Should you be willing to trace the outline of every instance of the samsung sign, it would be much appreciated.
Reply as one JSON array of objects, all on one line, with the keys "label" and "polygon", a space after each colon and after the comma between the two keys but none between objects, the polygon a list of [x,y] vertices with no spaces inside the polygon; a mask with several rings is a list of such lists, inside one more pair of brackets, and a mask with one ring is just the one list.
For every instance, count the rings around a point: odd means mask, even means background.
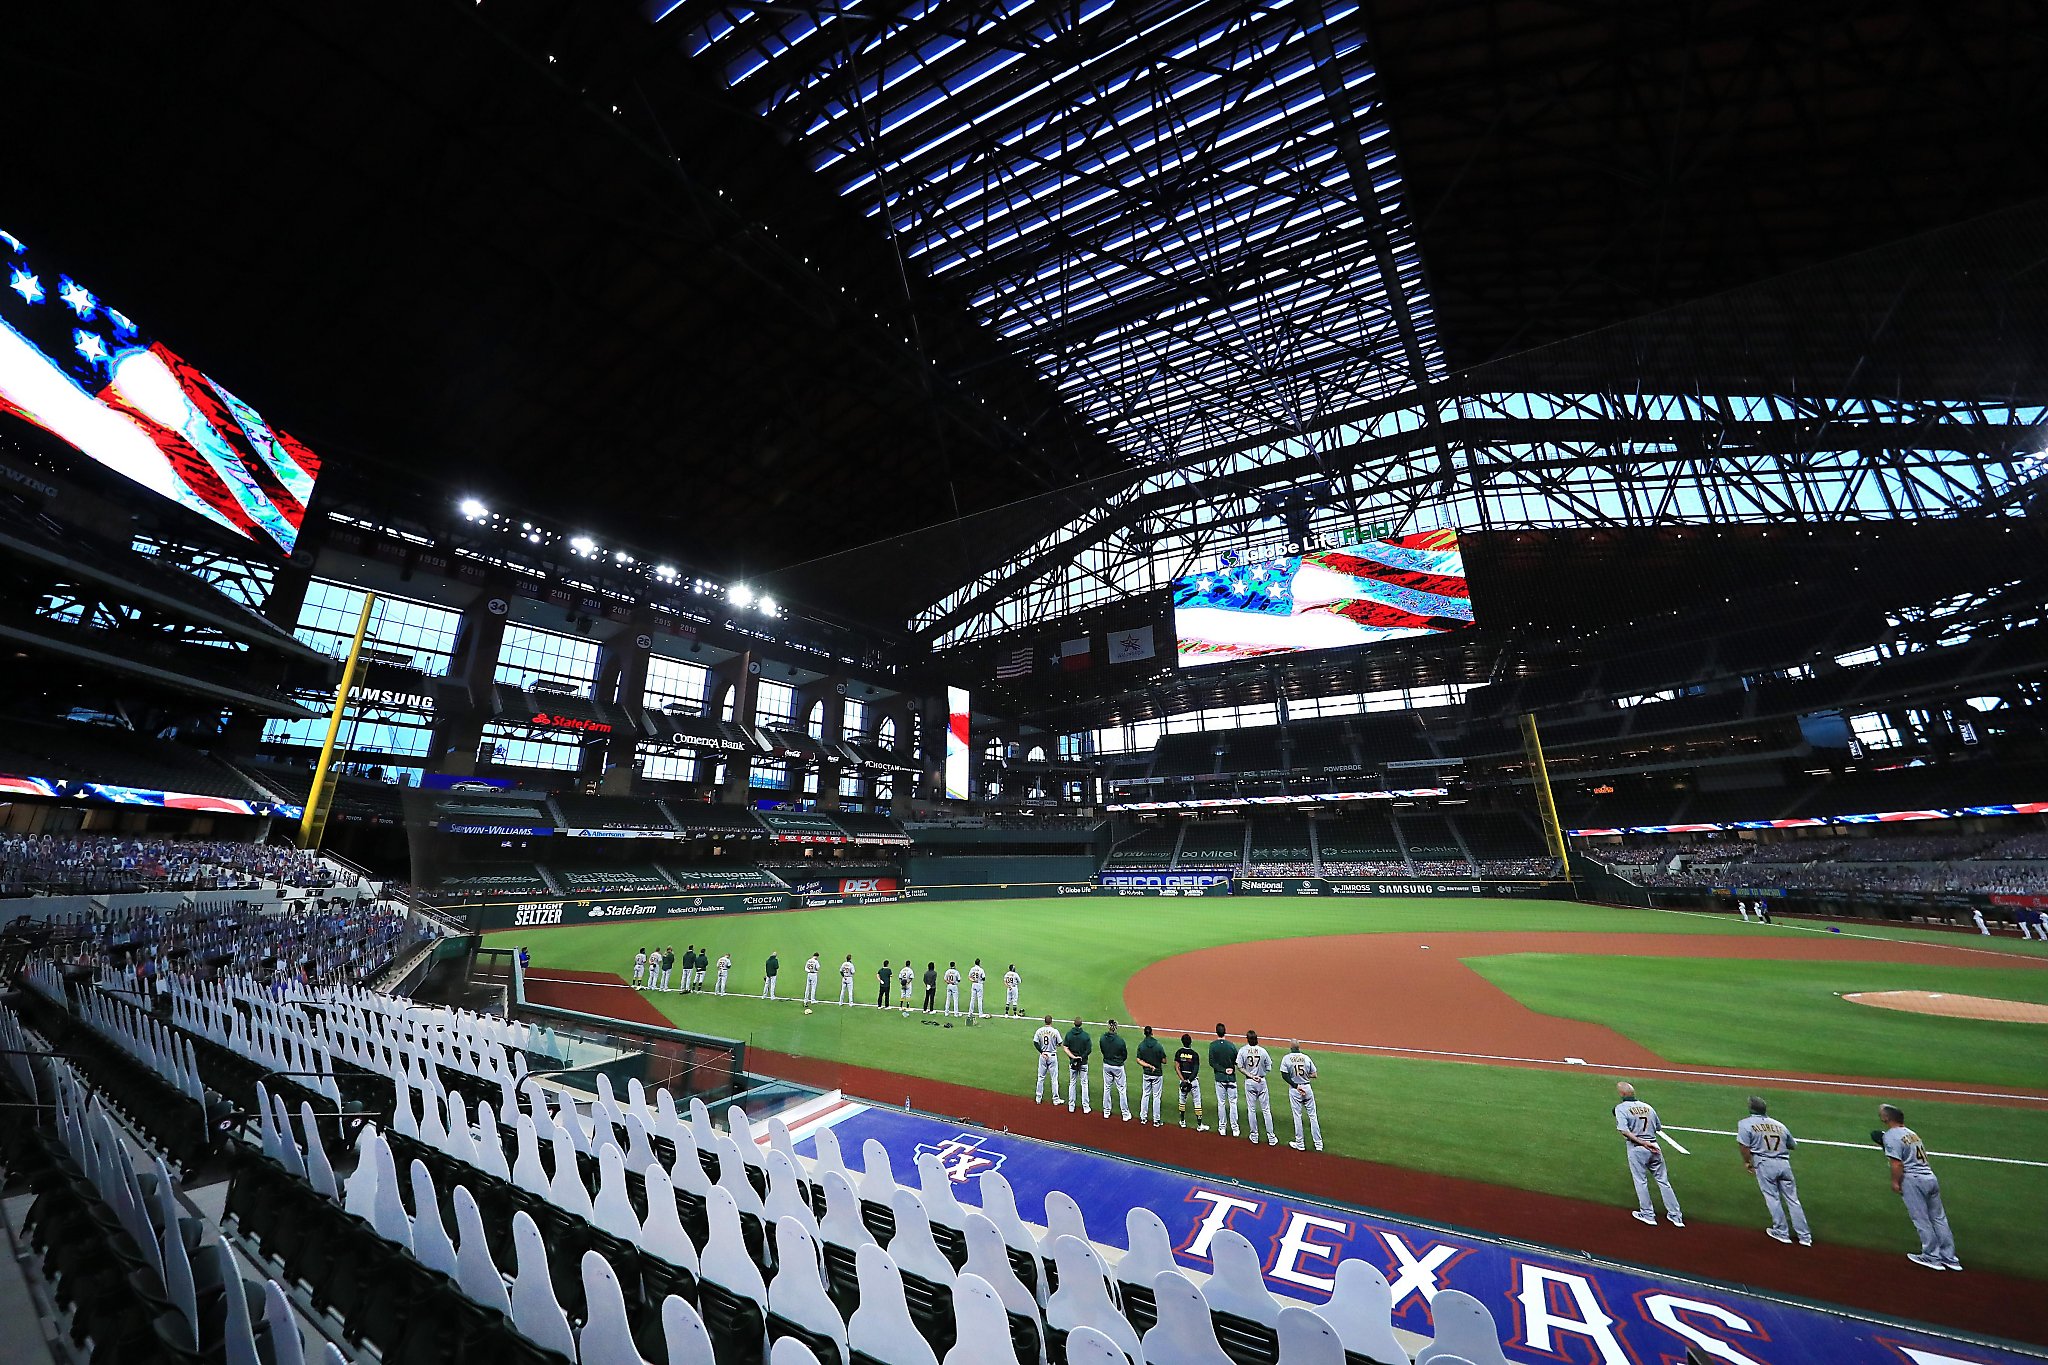
[{"label": "samsung sign", "polygon": [[435,708],[435,699],[431,693],[417,693],[385,688],[357,685],[350,688],[349,697],[354,704],[367,707],[394,708],[432,714]]}]

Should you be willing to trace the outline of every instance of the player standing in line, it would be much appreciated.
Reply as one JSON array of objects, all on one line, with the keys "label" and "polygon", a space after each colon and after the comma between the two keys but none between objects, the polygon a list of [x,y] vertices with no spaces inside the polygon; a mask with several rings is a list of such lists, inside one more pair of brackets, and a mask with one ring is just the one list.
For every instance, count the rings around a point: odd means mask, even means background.
[{"label": "player standing in line", "polygon": [[1118,1031],[1117,1021],[1110,1019],[1100,1043],[1100,1050],[1103,1063],[1103,1093],[1105,1119],[1111,1118],[1111,1098],[1114,1091],[1120,1102],[1123,1121],[1130,1121],[1126,1076],[1127,1045]]},{"label": "player standing in line", "polygon": [[636,951],[633,967],[633,984],[636,989],[644,986],[648,957],[646,950],[643,946]]},{"label": "player standing in line", "polygon": [[1257,1143],[1260,1137],[1260,1113],[1264,1113],[1264,1122],[1270,1145],[1278,1145],[1279,1139],[1270,1106],[1268,1076],[1272,1067],[1271,1054],[1259,1044],[1256,1031],[1247,1030],[1246,1044],[1238,1054],[1238,1066],[1244,1088],[1245,1115],[1252,1142]]},{"label": "player standing in line", "polygon": [[1908,1256],[1914,1263],[1930,1269],[1962,1270],[1942,1201],[1939,1182],[1928,1163],[1925,1145],[1916,1133],[1905,1125],[1903,1111],[1893,1104],[1880,1105],[1881,1132],[1874,1134],[1890,1162],[1892,1190],[1900,1195],[1921,1242],[1921,1250]]},{"label": "player standing in line", "polygon": [[1019,1001],[1021,978],[1014,964],[1010,964],[1005,973],[1004,980],[1006,992],[1006,1003],[1005,1012],[1006,1016],[1023,1017]]},{"label": "player standing in line", "polygon": [[956,962],[950,962],[944,975],[945,999],[944,1013],[949,1017],[959,1016],[959,986],[961,978]]},{"label": "player standing in line", "polygon": [[1294,1137],[1290,1144],[1295,1150],[1304,1150],[1303,1119],[1306,1114],[1308,1133],[1318,1152],[1323,1150],[1316,1102],[1312,1086],[1317,1070],[1313,1061],[1303,1053],[1297,1040],[1283,1057],[1279,1067],[1280,1074],[1289,1087],[1289,1096],[1294,1128]]},{"label": "player standing in line", "polygon": [[1988,937],[1991,933],[1981,909],[1973,908],[1971,912],[1972,917],[1980,934]]},{"label": "player standing in line", "polygon": [[727,983],[732,961],[730,953],[722,953],[716,964],[715,995],[724,996],[727,992]]},{"label": "player standing in line", "polygon": [[661,953],[660,962],[661,966],[659,980],[659,984],[654,988],[661,991],[667,991],[676,956],[672,946],[665,946]]},{"label": "player standing in line", "polygon": [[937,990],[938,975],[935,963],[929,960],[923,975],[924,994],[923,1012],[928,1015],[935,1011]]},{"label": "player standing in line", "polygon": [[[1767,1116],[1767,1103],[1760,1097],[1752,1096],[1748,1101],[1749,1115],[1737,1123],[1736,1138],[1745,1167],[1756,1179],[1771,1219],[1767,1235],[1780,1242],[1791,1244],[1796,1233],[1798,1244],[1809,1247],[1814,1243],[1797,1191],[1789,1157],[1798,1142],[1784,1124]],[[1791,1228],[1787,1228],[1788,1212]]]},{"label": "player standing in line", "polygon": [[986,978],[986,972],[979,959],[975,959],[968,973],[969,992],[968,1013],[977,1018],[986,1018],[984,1000],[984,986]]},{"label": "player standing in line", "polygon": [[707,946],[697,949],[695,964],[695,988],[701,990],[705,987],[707,972],[711,964]]},{"label": "player standing in line", "polygon": [[849,953],[839,969],[842,981],[838,1002],[842,1006],[853,1006],[854,982],[857,972],[853,959],[853,955]]},{"label": "player standing in line", "polygon": [[1228,1040],[1224,1024],[1216,1025],[1216,1038],[1209,1044],[1208,1055],[1218,1109],[1217,1131],[1222,1135],[1238,1135],[1237,1095],[1237,1071],[1238,1047]]},{"label": "player standing in line", "polygon": [[779,969],[779,957],[772,949],[766,960],[764,971],[764,986],[761,998],[776,1000],[776,986]]},{"label": "player standing in line", "polygon": [[1070,1077],[1067,1106],[1071,1114],[1074,1110],[1075,1098],[1078,1093],[1081,1114],[1091,1113],[1090,1098],[1089,1058],[1093,1049],[1092,1038],[1084,1029],[1082,1021],[1077,1017],[1062,1041],[1062,1050],[1070,1061]]},{"label": "player standing in line", "polygon": [[682,969],[679,988],[684,992],[689,992],[695,983],[696,969],[696,949],[694,944],[687,945],[682,960]]},{"label": "player standing in line", "polygon": [[1143,1035],[1136,1054],[1141,1072],[1141,1099],[1139,1117],[1141,1125],[1149,1121],[1153,1127],[1162,1125],[1163,1074],[1166,1058],[1164,1048],[1154,1036],[1152,1025],[1143,1027]]},{"label": "player standing in line", "polygon": [[815,949],[805,964],[806,983],[803,1003],[807,1007],[814,1006],[817,1001],[817,987],[821,964],[820,954]]},{"label": "player standing in line", "polygon": [[1185,1129],[1190,1096],[1192,1096],[1198,1131],[1207,1131],[1207,1126],[1202,1117],[1201,1092],[1199,1082],[1200,1055],[1193,1049],[1190,1034],[1183,1033],[1180,1046],[1173,1059],[1178,1079],[1179,1113],[1179,1126]]},{"label": "player standing in line", "polygon": [[1660,1144],[1661,1122],[1653,1107],[1637,1098],[1632,1084],[1624,1081],[1616,1084],[1620,1099],[1614,1109],[1616,1128],[1624,1136],[1630,1172],[1638,1200],[1638,1207],[1632,1214],[1638,1221],[1655,1226],[1657,1218],[1650,1191],[1653,1180],[1662,1197],[1666,1215],[1673,1227],[1684,1228],[1682,1212],[1668,1177],[1668,1169]]},{"label": "player standing in line", "polygon": [[889,961],[886,959],[877,973],[878,981],[878,994],[876,1008],[885,1010],[889,1004],[889,992],[892,975],[892,971]]},{"label": "player standing in line", "polygon": [[915,972],[910,960],[906,959],[898,973],[899,993],[899,1007],[906,1015],[909,1010],[912,985],[915,977]]},{"label": "player standing in line", "polygon": [[1038,1056],[1037,1078],[1034,1089],[1034,1102],[1043,1102],[1047,1082],[1051,1081],[1052,1100],[1056,1107],[1063,1103],[1054,1067],[1054,1059],[1060,1047],[1061,1037],[1050,1015],[1046,1015],[1041,1027],[1034,1032],[1032,1041]]}]

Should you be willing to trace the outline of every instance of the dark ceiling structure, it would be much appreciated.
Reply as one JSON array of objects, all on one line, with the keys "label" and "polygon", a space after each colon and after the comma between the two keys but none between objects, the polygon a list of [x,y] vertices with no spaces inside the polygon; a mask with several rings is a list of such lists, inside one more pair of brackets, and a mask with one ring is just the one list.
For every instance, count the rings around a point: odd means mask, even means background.
[{"label": "dark ceiling structure", "polygon": [[[2047,239],[2028,205],[2048,181],[2048,23],[2040,5],[1996,0],[1798,5],[1722,0],[1649,6],[1534,0],[1292,0],[1274,4],[937,0],[889,8],[704,0],[384,0],[338,8],[242,3],[207,8],[38,6],[13,17],[0,58],[0,106],[26,138],[0,226],[40,243],[328,455],[338,489],[362,498],[395,481],[537,513],[893,626],[979,575],[1016,573],[956,603],[949,628],[981,633],[1086,603],[1117,567],[1254,522],[1291,488],[1316,487],[1343,516],[1371,516],[1544,465],[1559,487],[1575,465],[1616,481],[1659,441],[1719,460],[1710,420],[1595,450],[1515,413],[1461,408],[1474,390],[1681,391],[1707,406],[1764,380],[1822,405],[1741,434],[1737,464],[1684,477],[1737,489],[1763,463],[1821,461],[1844,394],[2011,402],[2043,396]],[[1643,496],[1588,521],[1727,516],[1713,502]],[[2027,422],[2011,415],[1970,459],[2009,459]],[[1928,502],[1877,509],[1905,516],[1969,494],[1928,479]],[[1857,447],[1880,484],[1897,461],[1875,436]],[[1088,517],[1106,519],[1084,555],[1061,541]],[[1920,272],[1928,240],[1966,245]]]}]

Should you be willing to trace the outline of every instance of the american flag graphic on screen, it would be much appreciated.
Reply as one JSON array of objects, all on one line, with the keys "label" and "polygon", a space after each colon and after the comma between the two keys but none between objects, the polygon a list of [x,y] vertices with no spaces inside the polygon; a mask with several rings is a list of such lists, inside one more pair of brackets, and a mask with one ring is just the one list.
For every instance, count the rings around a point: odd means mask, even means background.
[{"label": "american flag graphic on screen", "polygon": [[249,539],[268,539],[289,554],[295,545],[321,465],[313,453],[227,389],[139,330],[136,324],[68,274],[52,268],[14,236],[0,231],[0,410],[42,427],[106,468]]},{"label": "american flag graphic on screen", "polygon": [[1455,529],[1440,529],[1328,548],[1278,560],[1225,566],[1175,580],[1174,595],[1179,661],[1186,667],[1267,655],[1331,649],[1457,630],[1473,625],[1469,590]]}]

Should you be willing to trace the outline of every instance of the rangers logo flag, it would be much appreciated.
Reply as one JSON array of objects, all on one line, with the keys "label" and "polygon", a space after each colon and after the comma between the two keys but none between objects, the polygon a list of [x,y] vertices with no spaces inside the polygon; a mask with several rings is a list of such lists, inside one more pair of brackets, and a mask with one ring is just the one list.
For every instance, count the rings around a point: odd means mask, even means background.
[{"label": "rangers logo flag", "polygon": [[73,278],[31,258],[24,242],[0,231],[0,411],[18,416],[56,435],[102,466],[248,539],[272,541],[287,554],[293,551],[321,465],[317,456],[246,403],[175,354]]},{"label": "rangers logo flag", "polygon": [[1187,667],[1268,655],[1332,649],[1463,629],[1473,624],[1470,596],[1455,530],[1443,529],[1361,542],[1260,563],[1238,564],[1177,579],[1173,588],[1179,661]]}]

